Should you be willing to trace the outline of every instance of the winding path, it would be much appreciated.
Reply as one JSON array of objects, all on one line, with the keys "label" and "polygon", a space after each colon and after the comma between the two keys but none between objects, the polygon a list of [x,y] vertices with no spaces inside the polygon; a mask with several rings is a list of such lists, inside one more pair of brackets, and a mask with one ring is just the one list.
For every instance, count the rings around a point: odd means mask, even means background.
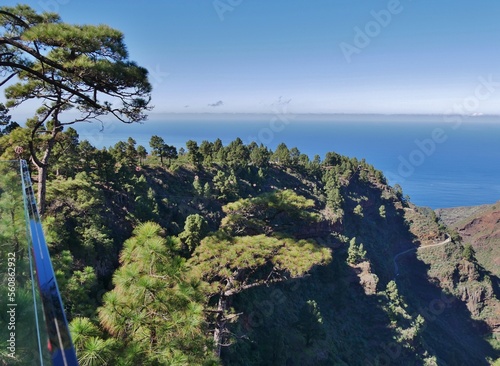
[{"label": "winding path", "polygon": [[434,247],[440,246],[448,243],[451,242],[451,238],[449,237],[443,241],[436,244],[434,244],[412,248],[399,253],[394,256],[393,259],[394,264],[395,276],[399,276],[399,269],[397,263],[397,259],[401,256],[407,253],[424,249]]}]

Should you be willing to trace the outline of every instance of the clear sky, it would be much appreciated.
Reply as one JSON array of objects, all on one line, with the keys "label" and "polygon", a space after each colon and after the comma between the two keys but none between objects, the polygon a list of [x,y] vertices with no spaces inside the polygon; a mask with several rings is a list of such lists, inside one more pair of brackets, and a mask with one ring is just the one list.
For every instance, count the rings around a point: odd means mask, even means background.
[{"label": "clear sky", "polygon": [[[124,32],[131,59],[148,68],[154,88],[153,95],[154,113],[239,113],[267,113],[277,101],[289,101],[289,108],[295,113],[472,113],[500,114],[500,1],[496,0],[264,0],[119,0],[37,0],[24,2],[39,10],[57,11],[66,22],[96,24],[105,23]],[[3,0],[1,5],[15,5],[17,1]]]}]

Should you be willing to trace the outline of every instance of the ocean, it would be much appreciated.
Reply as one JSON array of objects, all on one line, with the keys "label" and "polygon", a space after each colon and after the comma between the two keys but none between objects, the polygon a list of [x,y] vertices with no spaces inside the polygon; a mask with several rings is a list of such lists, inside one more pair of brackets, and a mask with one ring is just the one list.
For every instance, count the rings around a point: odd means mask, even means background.
[{"label": "ocean", "polygon": [[200,143],[204,140],[213,141],[219,137],[225,145],[239,136],[246,144],[254,140],[273,149],[282,141],[290,148],[295,147],[312,158],[317,154],[322,158],[328,150],[365,160],[384,173],[391,185],[399,184],[416,205],[440,208],[486,204],[500,200],[500,116],[447,116],[367,115],[296,115],[282,110],[269,115],[215,114],[211,115],[173,114],[154,117],[142,124],[127,125],[117,122],[106,123],[102,132],[100,125],[92,124],[79,126],[80,141],[86,139],[99,148],[112,146],[118,141],[133,137],[137,143],[149,149],[149,140],[152,135],[160,135],[166,143],[182,148],[189,139]]}]

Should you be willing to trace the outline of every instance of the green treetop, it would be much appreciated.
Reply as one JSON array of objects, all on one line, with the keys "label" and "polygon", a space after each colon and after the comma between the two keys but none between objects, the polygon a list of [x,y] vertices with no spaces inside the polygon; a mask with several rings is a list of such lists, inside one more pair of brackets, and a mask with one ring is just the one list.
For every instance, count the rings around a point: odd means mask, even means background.
[{"label": "green treetop", "polygon": [[[19,5],[15,7],[0,7],[0,70],[4,78],[2,84],[17,77],[18,81],[5,89],[8,107],[16,107],[30,100],[38,100],[40,106],[35,115],[28,123],[31,137],[28,143],[32,159],[38,168],[38,199],[39,209],[42,214],[45,210],[45,193],[48,170],[57,136],[65,126],[81,122],[94,121],[105,115],[111,115],[123,122],[129,123],[143,121],[146,117],[145,112],[149,110],[151,87],[147,77],[148,71],[129,60],[122,33],[105,25],[73,25],[62,22],[59,16],[53,13],[37,13],[27,5]],[[37,149],[39,136],[43,137],[43,148]]]},{"label": "green treetop", "polygon": [[205,337],[202,298],[196,281],[188,280],[183,259],[175,254],[180,244],[174,238],[164,237],[160,225],[149,222],[139,225],[134,231],[134,236],[126,241],[120,256],[120,267],[113,276],[114,289],[103,296],[104,304],[99,310],[99,318],[102,326],[116,338],[124,343],[124,347],[122,357],[132,364],[171,365],[200,365],[207,357],[206,351],[208,344]]}]

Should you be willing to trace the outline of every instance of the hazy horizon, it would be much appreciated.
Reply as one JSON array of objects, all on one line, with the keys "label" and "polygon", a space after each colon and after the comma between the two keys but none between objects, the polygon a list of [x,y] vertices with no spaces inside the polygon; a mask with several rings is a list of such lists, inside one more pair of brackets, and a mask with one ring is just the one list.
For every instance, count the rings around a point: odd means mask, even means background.
[{"label": "hazy horizon", "polygon": [[[500,114],[500,50],[493,46],[500,41],[499,3],[485,0],[444,2],[399,0],[376,0],[368,2],[338,1],[309,2],[289,0],[216,1],[198,2],[175,1],[161,2],[141,2],[126,0],[119,3],[90,0],[84,2],[55,0],[47,1],[22,1],[40,12],[45,10],[59,13],[64,22],[80,24],[106,24],[123,32],[131,60],[148,69],[153,87],[152,100],[156,113],[266,113],[271,109],[285,105],[296,114],[368,114],[443,115]],[[18,111],[29,114],[37,108],[23,105]],[[5,6],[17,5],[18,0],[3,0]]]}]

